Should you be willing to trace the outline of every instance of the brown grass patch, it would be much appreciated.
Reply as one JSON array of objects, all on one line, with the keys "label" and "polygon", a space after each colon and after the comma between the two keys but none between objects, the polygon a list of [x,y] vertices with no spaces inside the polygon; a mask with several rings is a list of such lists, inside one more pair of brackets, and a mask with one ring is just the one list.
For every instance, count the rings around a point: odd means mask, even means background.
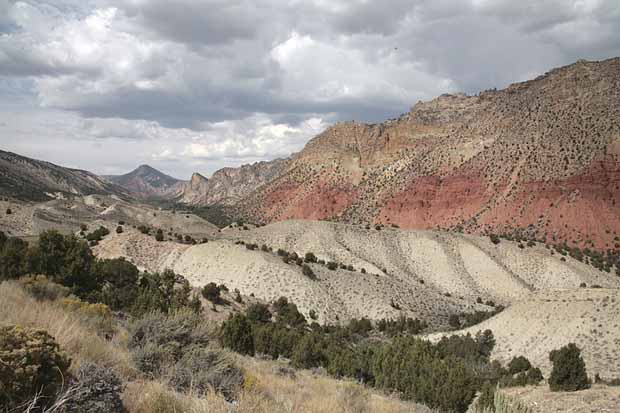
[{"label": "brown grass patch", "polygon": [[45,330],[54,337],[61,347],[73,359],[71,371],[76,371],[80,364],[86,360],[112,369],[124,379],[135,377],[136,371],[132,363],[128,352],[123,344],[124,332],[117,332],[109,342],[97,335],[94,327],[89,325],[90,323],[87,318],[74,313],[55,302],[43,301],[37,301],[21,288],[16,282],[2,282],[0,286],[0,325],[16,325],[27,326]]}]

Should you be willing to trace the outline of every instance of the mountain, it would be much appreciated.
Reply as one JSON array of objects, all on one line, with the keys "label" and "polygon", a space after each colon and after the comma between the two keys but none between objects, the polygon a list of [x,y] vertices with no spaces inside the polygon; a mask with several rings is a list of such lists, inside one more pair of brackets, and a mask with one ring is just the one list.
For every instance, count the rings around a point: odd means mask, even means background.
[{"label": "mountain", "polygon": [[411,229],[439,228],[478,233],[521,234],[531,238],[601,249],[620,248],[620,116],[620,57],[599,62],[579,61],[571,65],[553,70],[533,80],[514,84],[502,90],[488,90],[476,95],[443,95],[429,102],[419,102],[406,114],[379,124],[339,123],[314,138],[285,164],[282,173],[240,201],[237,207],[247,218],[266,223],[294,218],[325,219],[364,224],[392,224]]},{"label": "mountain", "polygon": [[148,165],[141,165],[136,169],[124,175],[112,176],[105,176],[104,178],[126,189],[135,196],[142,199],[172,199],[177,197],[182,192],[186,182],[172,177],[165,174]]},{"label": "mountain", "polygon": [[129,196],[126,190],[87,171],[62,167],[48,162],[37,160],[0,150],[0,195],[11,197],[23,200],[36,201],[45,201],[56,197],[97,194],[114,195],[124,198]]},{"label": "mountain", "polygon": [[195,205],[210,205],[215,204],[230,205],[234,204],[262,185],[266,184],[283,173],[288,163],[288,159],[277,159],[272,161],[243,165],[237,168],[224,168],[217,171],[208,179],[199,174],[194,174],[189,182],[185,187],[180,199],[184,203]]}]

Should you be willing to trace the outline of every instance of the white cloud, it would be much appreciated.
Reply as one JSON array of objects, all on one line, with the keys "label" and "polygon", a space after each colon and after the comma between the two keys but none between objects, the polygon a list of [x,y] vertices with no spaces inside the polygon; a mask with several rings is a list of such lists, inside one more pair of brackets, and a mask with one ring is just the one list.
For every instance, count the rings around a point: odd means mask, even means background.
[{"label": "white cloud", "polygon": [[305,141],[336,120],[378,121],[405,111],[417,101],[452,91],[475,92],[525,79],[580,58],[597,59],[620,55],[620,3],[616,0],[527,0],[519,1],[393,0],[389,4],[376,0],[204,0],[28,0],[14,1],[0,0],[0,130],[2,147],[100,171],[129,169],[132,163],[153,162],[186,176],[191,167],[208,173],[218,166],[283,156],[300,149]]},{"label": "white cloud", "polygon": [[264,115],[256,115],[240,121],[227,121],[214,123],[206,125],[207,131],[194,137],[191,143],[185,147],[182,155],[195,158],[211,160],[237,158],[245,161],[258,160],[276,157],[285,157],[294,152],[299,151],[310,138],[323,131],[329,125],[320,118],[309,118],[297,126],[275,123],[268,117]]}]

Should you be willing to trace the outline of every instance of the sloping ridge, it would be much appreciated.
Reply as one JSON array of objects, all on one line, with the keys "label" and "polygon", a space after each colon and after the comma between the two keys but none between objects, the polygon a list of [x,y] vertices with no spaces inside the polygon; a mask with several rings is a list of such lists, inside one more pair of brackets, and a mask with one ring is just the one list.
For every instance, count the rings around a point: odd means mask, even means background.
[{"label": "sloping ridge", "polygon": [[109,182],[87,171],[62,167],[48,162],[36,160],[5,151],[0,151],[0,193],[5,196],[13,197],[22,200],[40,201],[52,199],[58,194],[65,196],[100,194],[114,195],[125,198],[129,197],[128,192],[119,186]]}]

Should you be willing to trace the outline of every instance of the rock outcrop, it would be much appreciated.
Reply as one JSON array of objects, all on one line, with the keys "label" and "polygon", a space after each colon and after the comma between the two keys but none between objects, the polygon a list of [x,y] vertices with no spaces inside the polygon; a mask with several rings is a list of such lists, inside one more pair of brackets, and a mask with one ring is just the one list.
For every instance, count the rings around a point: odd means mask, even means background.
[{"label": "rock outcrop", "polygon": [[224,168],[217,171],[208,179],[199,174],[195,173],[188,184],[186,184],[180,199],[181,202],[192,205],[211,205],[215,204],[228,205],[233,205],[259,187],[269,182],[283,173],[288,163],[286,159],[276,159],[276,160],[245,165],[237,168]]}]

